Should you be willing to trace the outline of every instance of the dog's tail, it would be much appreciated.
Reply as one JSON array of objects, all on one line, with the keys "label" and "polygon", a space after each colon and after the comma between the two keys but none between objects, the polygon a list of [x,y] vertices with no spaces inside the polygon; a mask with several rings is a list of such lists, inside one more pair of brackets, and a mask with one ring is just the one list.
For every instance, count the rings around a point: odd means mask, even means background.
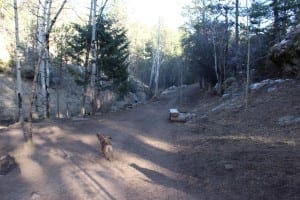
[{"label": "dog's tail", "polygon": [[113,154],[113,150],[112,145],[107,145],[105,149],[105,158],[110,161],[112,161],[114,157]]}]

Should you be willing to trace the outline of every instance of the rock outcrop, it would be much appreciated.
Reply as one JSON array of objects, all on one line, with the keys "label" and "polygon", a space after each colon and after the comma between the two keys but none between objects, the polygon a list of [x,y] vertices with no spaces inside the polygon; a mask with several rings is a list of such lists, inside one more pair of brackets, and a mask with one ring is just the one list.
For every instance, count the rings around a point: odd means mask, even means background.
[{"label": "rock outcrop", "polygon": [[5,175],[18,166],[17,165],[17,164],[14,158],[15,157],[13,157],[8,154],[7,155],[0,157],[0,175]]},{"label": "rock outcrop", "polygon": [[134,90],[130,92],[121,98],[116,98],[111,104],[108,111],[116,112],[117,111],[125,109],[132,108],[141,103],[145,103],[148,99],[150,96],[150,91],[149,87],[140,81],[134,78],[131,78],[130,81],[132,85],[133,89],[131,90]]},{"label": "rock outcrop", "polygon": [[[59,107],[59,117],[64,118],[71,118],[80,115],[83,87],[76,84],[73,77],[64,70],[64,75],[60,82],[60,86],[56,88],[54,83],[49,89],[50,97],[50,117],[57,117],[58,109]],[[103,90],[98,93],[97,103],[98,111],[103,112],[117,111],[122,109],[131,108],[140,103],[145,103],[149,97],[150,91],[148,87],[140,81],[132,78],[131,81],[133,91],[122,97],[108,87],[106,90]],[[16,81],[14,77],[4,74],[0,74],[0,93],[2,94],[0,97],[0,124],[8,125],[17,121],[17,112],[18,114],[16,96]],[[23,82],[23,107],[25,115],[25,119],[28,117],[29,99],[31,92],[32,81],[24,79]],[[35,101],[33,117],[39,119],[42,115],[42,97],[40,87],[38,85],[37,94],[37,101]],[[89,107],[90,103],[89,98],[86,98],[86,112],[90,113]]]},{"label": "rock outcrop", "polygon": [[279,43],[273,46],[270,50],[269,58],[274,64],[278,66],[280,71],[280,75],[286,77],[293,77],[300,78],[300,25],[299,23],[296,27],[290,28],[290,30],[286,37]]}]

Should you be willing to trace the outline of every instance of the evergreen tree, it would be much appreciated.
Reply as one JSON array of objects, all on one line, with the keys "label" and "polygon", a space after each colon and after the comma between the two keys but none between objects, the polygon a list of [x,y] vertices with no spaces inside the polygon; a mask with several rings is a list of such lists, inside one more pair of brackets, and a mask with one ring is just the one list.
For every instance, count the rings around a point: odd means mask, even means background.
[{"label": "evergreen tree", "polygon": [[127,69],[128,67],[128,59],[129,53],[128,49],[129,43],[126,34],[126,30],[123,28],[114,26],[115,22],[111,19],[101,18],[97,20],[97,62],[98,80],[102,78],[100,73],[103,72],[108,78],[108,79],[113,81],[116,86],[120,85],[122,83],[126,82],[128,75]]},{"label": "evergreen tree", "polygon": [[[98,89],[102,89],[100,88],[103,87],[102,81],[112,81],[114,89],[118,90],[121,93],[127,92],[128,86],[127,80],[128,76],[128,71],[127,73],[129,52],[128,48],[129,44],[126,34],[126,30],[122,27],[116,26],[115,27],[116,21],[112,19],[108,19],[104,17],[98,17],[96,25],[96,50],[97,48],[96,57],[96,65],[97,69],[96,78],[96,84]],[[73,24],[74,31],[68,40],[68,44],[72,50],[68,52],[73,61],[75,61],[79,64],[83,65],[84,61],[83,59],[85,54],[88,50],[87,49],[86,41],[91,41],[91,27],[87,25],[83,26],[77,24]],[[88,83],[91,77],[89,76],[85,79],[76,75],[77,79],[77,82],[84,84]]]},{"label": "evergreen tree", "polygon": [[267,23],[268,19],[270,16],[271,11],[270,6],[263,2],[258,2],[254,1],[251,6],[250,11],[250,18],[251,26],[250,28],[251,32],[257,34],[255,35],[266,32],[266,30],[264,26],[263,28],[263,24]]}]

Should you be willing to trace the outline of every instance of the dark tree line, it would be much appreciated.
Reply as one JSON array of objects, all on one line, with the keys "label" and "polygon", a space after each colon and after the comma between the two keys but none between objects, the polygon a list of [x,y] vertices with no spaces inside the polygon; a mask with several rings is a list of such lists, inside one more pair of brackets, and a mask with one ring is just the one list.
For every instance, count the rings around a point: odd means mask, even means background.
[{"label": "dark tree line", "polygon": [[[238,0],[233,1],[215,1],[195,0],[190,6],[186,7],[186,14],[189,19],[183,28],[186,34],[182,41],[184,52],[184,58],[188,66],[190,74],[195,81],[199,81],[202,88],[210,88],[215,85],[222,85],[223,81],[230,77],[235,77],[240,80],[243,80],[245,76],[248,39],[250,39],[251,47],[250,53],[251,61],[250,63],[252,75],[252,79],[258,79],[267,76],[273,69],[266,67],[268,58],[268,53],[271,47],[282,40],[286,36],[288,27],[299,24],[299,13],[300,3],[296,0],[276,0],[252,1],[248,8],[242,6]],[[250,18],[249,28],[245,22],[246,15]]]}]

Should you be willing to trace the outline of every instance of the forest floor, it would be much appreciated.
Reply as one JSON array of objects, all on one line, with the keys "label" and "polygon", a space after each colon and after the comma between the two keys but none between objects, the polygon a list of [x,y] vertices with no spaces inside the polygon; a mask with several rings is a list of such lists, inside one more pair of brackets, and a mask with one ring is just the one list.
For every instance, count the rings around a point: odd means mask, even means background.
[{"label": "forest floor", "polygon": [[[300,117],[300,81],[290,81],[281,84],[269,92],[265,87],[251,92],[247,111],[245,111],[242,94],[223,98],[200,93],[196,85],[185,87],[179,106],[176,93],[164,96],[155,101],[125,111],[100,115],[81,120],[48,120],[34,124],[34,146],[24,145],[22,131],[15,125],[0,130],[0,156],[9,153],[17,159],[18,167],[6,175],[0,177],[0,200],[31,200],[35,199],[48,200],[76,200],[91,199],[104,200],[108,199],[117,200],[177,199],[188,200],[254,200],[261,199],[280,200],[284,199],[295,200],[300,198],[300,122],[285,122],[286,118]],[[104,159],[100,152],[100,145],[95,135],[99,133],[111,136],[114,150],[114,158],[111,162]],[[197,114],[195,118],[185,123],[170,123],[168,109],[175,108]]]}]

